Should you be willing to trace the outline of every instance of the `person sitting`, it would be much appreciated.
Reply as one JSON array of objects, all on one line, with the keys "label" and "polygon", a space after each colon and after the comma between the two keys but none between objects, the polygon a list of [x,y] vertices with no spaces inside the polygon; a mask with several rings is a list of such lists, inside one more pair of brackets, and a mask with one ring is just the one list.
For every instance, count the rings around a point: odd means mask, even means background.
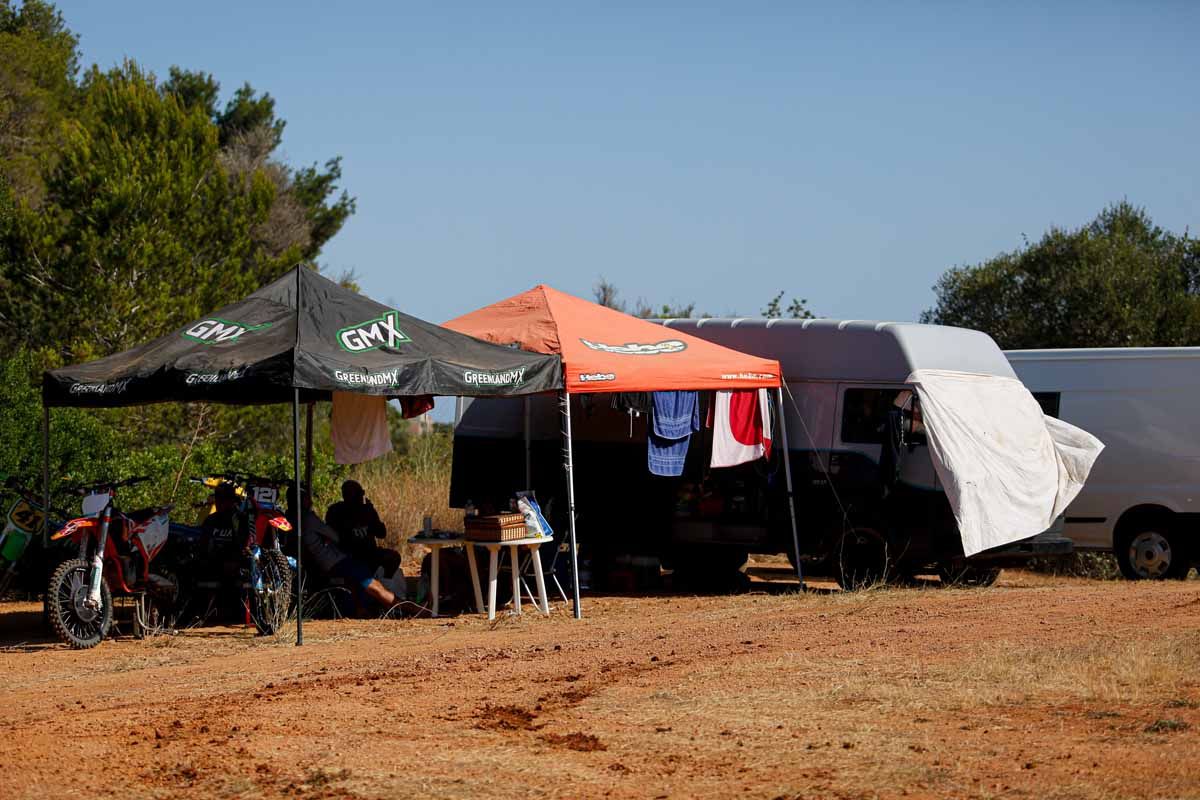
[{"label": "person sitting", "polygon": [[356,481],[348,480],[341,485],[342,500],[330,506],[326,514],[326,523],[338,532],[342,550],[375,569],[382,568],[384,577],[393,577],[400,568],[402,559],[400,554],[392,549],[378,546],[377,540],[386,538],[387,529],[372,504],[365,496],[364,488]]},{"label": "person sitting", "polygon": [[401,600],[385,585],[373,577],[374,569],[363,562],[349,555],[341,549],[337,531],[325,523],[312,509],[312,500],[306,486],[301,491],[300,506],[297,505],[296,491],[294,484],[287,489],[288,517],[295,527],[301,506],[300,525],[305,557],[309,559],[308,563],[324,576],[343,578],[355,590],[356,598],[367,597],[382,608],[390,609]]},{"label": "person sitting", "polygon": [[221,482],[213,489],[212,498],[214,510],[204,520],[201,525],[202,539],[206,555],[215,560],[222,558],[237,549],[236,534],[238,526],[237,509],[238,500],[234,486],[227,482]]},{"label": "person sitting", "polygon": [[214,509],[201,524],[201,543],[208,567],[208,577],[219,580],[236,578],[240,567],[239,559],[244,545],[240,535],[241,527],[238,511],[239,500],[234,485],[222,481],[213,488],[212,499]]}]

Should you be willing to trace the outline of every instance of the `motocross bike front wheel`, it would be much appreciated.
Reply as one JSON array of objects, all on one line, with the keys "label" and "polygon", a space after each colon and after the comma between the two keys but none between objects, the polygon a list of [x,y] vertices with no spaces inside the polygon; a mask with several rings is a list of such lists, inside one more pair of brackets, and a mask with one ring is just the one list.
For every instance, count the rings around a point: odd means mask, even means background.
[{"label": "motocross bike front wheel", "polygon": [[105,581],[101,579],[99,608],[87,604],[90,564],[82,559],[72,559],[61,564],[52,575],[47,592],[48,608],[51,626],[60,639],[75,649],[87,649],[98,645],[106,636],[112,623],[113,605],[110,589]]},{"label": "motocross bike front wheel", "polygon": [[259,634],[264,635],[274,635],[292,615],[294,600],[293,592],[294,576],[287,557],[277,550],[263,550],[259,556],[258,567],[259,578],[258,585],[250,587],[249,605],[250,615]]}]

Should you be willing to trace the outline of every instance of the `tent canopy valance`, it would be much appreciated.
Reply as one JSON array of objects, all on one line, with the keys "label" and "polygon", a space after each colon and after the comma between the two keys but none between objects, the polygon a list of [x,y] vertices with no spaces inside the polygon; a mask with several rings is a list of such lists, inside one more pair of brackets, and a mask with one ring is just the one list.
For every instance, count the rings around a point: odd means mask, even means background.
[{"label": "tent canopy valance", "polygon": [[780,387],[781,371],[778,361],[742,353],[629,315],[559,291],[543,284],[445,323],[445,327],[501,345],[515,345],[527,351],[562,355],[566,388],[570,393],[683,390],[723,390]]},{"label": "tent canopy valance", "polygon": [[47,406],[113,407],[173,401],[199,401],[238,404],[291,402],[297,388],[305,400],[323,399],[336,390],[386,396],[510,396],[558,390],[563,386],[560,358],[492,344],[412,317],[344,287],[307,268],[299,267],[247,297],[143,345],[88,363],[45,372],[42,397]]}]

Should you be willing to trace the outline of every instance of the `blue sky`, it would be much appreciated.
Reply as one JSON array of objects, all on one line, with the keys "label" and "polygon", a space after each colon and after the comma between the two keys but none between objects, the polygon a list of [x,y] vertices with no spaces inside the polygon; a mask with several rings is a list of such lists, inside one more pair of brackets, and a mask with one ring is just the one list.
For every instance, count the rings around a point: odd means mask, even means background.
[{"label": "blue sky", "polygon": [[344,186],[358,198],[358,212],[327,249],[322,260],[331,272],[354,269],[367,293],[435,323],[542,282],[585,297],[602,274],[632,300],[695,302],[702,312],[752,315],[778,290],[801,296],[823,317],[911,320],[932,304],[934,280],[949,266],[980,261],[1041,234],[1049,225],[1077,226],[1122,197],[1145,207],[1159,224],[1178,232],[1200,219],[1199,3],[994,3],[858,4],[744,3],[673,5],[630,4],[93,2],[61,2],[69,27],[80,34],[84,62],[110,66],[129,56],[163,76],[172,64],[214,73],[226,96],[244,81],[271,93],[286,124],[283,151],[294,165],[344,156]]}]

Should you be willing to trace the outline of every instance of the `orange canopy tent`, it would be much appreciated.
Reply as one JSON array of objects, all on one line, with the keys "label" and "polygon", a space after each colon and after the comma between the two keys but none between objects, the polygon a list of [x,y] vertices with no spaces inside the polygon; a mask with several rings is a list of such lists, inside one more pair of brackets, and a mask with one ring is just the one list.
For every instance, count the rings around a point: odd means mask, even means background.
[{"label": "orange canopy tent", "polygon": [[[515,345],[524,350],[562,356],[565,387],[559,397],[564,419],[565,458],[564,464],[567,480],[569,533],[575,618],[581,617],[577,567],[570,394],[686,390],[729,390],[774,388],[778,398],[786,481],[794,542],[799,553],[787,435],[783,412],[782,371],[778,361],[742,353],[562,292],[543,284],[444,323],[444,327],[501,345]],[[528,403],[526,399],[526,477],[530,472]]]},{"label": "orange canopy tent", "polygon": [[780,387],[781,370],[778,361],[745,354],[629,315],[559,291],[543,284],[445,323],[445,327],[498,344],[515,345],[532,352],[562,355],[567,392],[575,393],[683,390],[720,390]]}]

